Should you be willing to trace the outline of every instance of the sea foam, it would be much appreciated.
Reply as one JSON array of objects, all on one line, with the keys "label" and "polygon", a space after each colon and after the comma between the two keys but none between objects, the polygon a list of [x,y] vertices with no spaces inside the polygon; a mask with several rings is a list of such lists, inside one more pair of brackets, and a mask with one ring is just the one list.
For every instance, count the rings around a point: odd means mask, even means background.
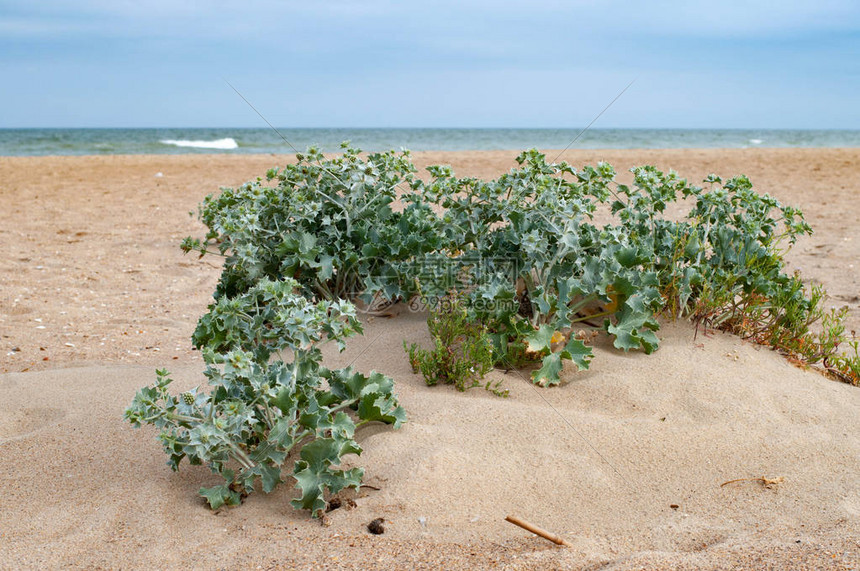
[{"label": "sea foam", "polygon": [[224,138],[210,141],[200,140],[175,140],[169,139],[160,141],[162,144],[171,145],[179,147],[186,147],[212,149],[222,149],[227,150],[239,148],[237,142],[232,138]]}]

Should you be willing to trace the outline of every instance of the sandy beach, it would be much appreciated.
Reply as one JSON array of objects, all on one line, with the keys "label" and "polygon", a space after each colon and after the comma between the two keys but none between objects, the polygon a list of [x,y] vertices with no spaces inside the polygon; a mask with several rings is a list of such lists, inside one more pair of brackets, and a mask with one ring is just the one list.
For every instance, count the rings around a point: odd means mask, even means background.
[{"label": "sandy beach", "polygon": [[[724,334],[697,335],[688,322],[666,323],[659,332],[662,346],[653,356],[617,352],[605,338],[597,343],[590,372],[565,371],[561,388],[537,389],[516,373],[491,372],[512,394],[504,400],[478,389],[461,395],[449,387],[427,387],[410,369],[401,342],[428,342],[424,317],[404,311],[392,319],[367,318],[365,336],[353,339],[344,353],[327,348],[327,363],[391,375],[410,420],[399,432],[376,426],[359,435],[368,488],[355,495],[356,508],[332,511],[328,528],[290,508],[291,484],[269,495],[254,494],[240,507],[211,512],[196,491],[217,481],[207,468],[184,465],[178,474],[171,472],[152,428],[135,430],[121,419],[136,390],[153,381],[155,367],[172,370],[178,389],[204,384],[200,355],[191,348],[190,335],[209,302],[220,271],[217,258],[183,255],[178,246],[184,236],[202,237],[205,228],[195,219],[199,201],[222,186],[236,186],[294,158],[269,155],[0,157],[0,197],[5,218],[0,233],[0,452],[0,568],[54,568],[549,569],[727,569],[736,568],[857,569],[860,565],[860,389],[794,367],[776,353]],[[786,258],[811,283],[823,283],[834,307],[849,306],[848,329],[860,331],[860,149],[680,149],[676,150],[571,150],[560,157],[577,167],[605,159],[623,173],[633,165],[652,164],[699,183],[707,174],[750,176],[755,188],[802,209],[816,234],[800,241]],[[416,165],[451,164],[459,175],[493,177],[514,166],[515,151],[416,152]],[[503,521],[512,513],[563,536],[573,547],[560,548]],[[377,516],[386,519],[386,534],[370,535],[364,526]],[[730,480],[760,477],[784,479],[770,488],[750,480],[720,486]]]}]

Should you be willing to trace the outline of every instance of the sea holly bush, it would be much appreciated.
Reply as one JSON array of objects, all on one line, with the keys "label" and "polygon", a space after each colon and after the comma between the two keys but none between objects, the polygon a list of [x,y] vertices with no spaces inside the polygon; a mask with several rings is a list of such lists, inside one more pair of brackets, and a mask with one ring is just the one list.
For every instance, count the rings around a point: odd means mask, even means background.
[{"label": "sea holly bush", "polygon": [[[314,147],[282,169],[271,169],[264,178],[205,199],[199,215],[210,230],[203,240],[187,238],[183,249],[224,254],[226,261],[215,299],[245,292],[262,278],[294,277],[308,299],[408,300],[418,292],[441,299],[454,292],[493,341],[496,364],[507,368],[541,360],[532,380],[545,385],[559,384],[562,361],[587,369],[592,357],[591,349],[573,334],[584,325],[604,330],[618,349],[652,352],[659,346],[657,315],[689,316],[699,323],[720,325],[745,335],[743,325],[760,320],[770,328],[766,336],[759,331],[748,335],[773,340],[786,352],[797,353],[785,339],[801,334],[810,336],[821,323],[820,300],[786,272],[782,256],[798,237],[811,232],[800,211],[754,191],[746,176],[723,180],[712,174],[701,188],[651,166],[633,167],[631,184],[618,184],[614,168],[605,162],[577,170],[567,163],[550,163],[534,148],[517,156],[518,167],[493,180],[457,177],[449,166],[430,166],[428,181],[418,178],[408,152],[364,154],[344,143],[342,155],[327,159]],[[807,339],[804,356],[831,354],[838,345],[832,333],[822,339]],[[667,216],[667,208],[689,206],[686,216]],[[836,328],[837,314],[828,321]]]},{"label": "sea holly bush", "polygon": [[[798,237],[812,232],[798,209],[782,205],[772,197],[756,193],[744,175],[724,182],[714,174],[705,179],[706,188],[691,185],[672,171],[665,173],[651,166],[632,168],[633,184],[617,184],[615,170],[606,162],[576,170],[566,163],[550,164],[540,152],[531,149],[516,157],[519,167],[492,181],[456,177],[449,167],[430,167],[431,181],[419,187],[425,202],[442,211],[445,254],[458,263],[453,288],[465,291],[473,317],[490,328],[502,363],[524,353],[541,359],[541,366],[532,374],[535,383],[558,385],[563,361],[570,360],[580,369],[588,368],[592,355],[591,349],[571,334],[582,324],[600,327],[613,337],[615,348],[651,352],[659,347],[657,315],[688,315],[698,322],[723,323],[725,328],[768,344],[811,363],[819,361],[848,379],[852,367],[835,352],[842,339],[844,313],[823,314],[821,293],[805,289],[799,277],[786,274],[783,256]],[[676,221],[665,214],[669,205],[682,201],[692,207],[686,216]],[[594,221],[599,212],[611,221],[600,226]],[[853,379],[856,383],[857,360],[848,360],[854,367]],[[422,288],[432,288],[436,282],[422,282]],[[821,319],[821,332],[811,326]]]},{"label": "sea holly bush", "polygon": [[[548,165],[543,154],[534,150],[523,152],[516,160],[521,166],[491,182],[456,178],[448,168],[430,169],[434,179],[422,188],[425,201],[443,208],[447,248],[463,259],[504,260],[506,264],[465,265],[466,272],[457,273],[463,284],[477,284],[467,288],[474,314],[492,330],[498,353],[505,361],[525,342],[529,354],[542,359],[542,365],[532,377],[536,383],[551,385],[558,384],[563,359],[573,361],[581,370],[589,366],[592,350],[571,334],[578,324],[603,319],[603,327],[615,337],[615,345],[622,349],[655,350],[658,344],[654,315],[661,307],[657,275],[648,256],[648,237],[632,236],[620,226],[599,227],[592,221],[599,207],[610,199],[615,171],[606,163],[578,172],[565,163]],[[559,334],[565,339],[562,347],[554,352],[552,340]]]},{"label": "sea holly bush", "polygon": [[[269,170],[264,177],[235,188],[223,188],[220,194],[207,196],[200,208],[200,218],[209,229],[204,239],[187,238],[183,243],[183,250],[222,254],[226,259],[215,296],[231,296],[243,292],[263,278],[292,277],[299,283],[305,295],[315,299],[351,299],[364,292],[371,296],[379,294],[388,300],[411,296],[414,283],[403,279],[402,265],[422,253],[439,249],[438,218],[412,189],[417,180],[408,151],[375,153],[362,158],[361,151],[343,144],[343,155],[328,159],[313,146],[304,154],[297,154],[297,163]],[[402,209],[392,208],[399,196],[404,204]]]},{"label": "sea holly bush", "polygon": [[[803,364],[816,364],[849,383],[860,384],[860,350],[855,339],[844,353],[846,309],[824,311],[825,292],[785,272],[784,254],[799,237],[811,232],[800,211],[754,191],[746,176],[723,180],[711,174],[702,188],[650,166],[632,168],[632,184],[618,184],[614,168],[604,162],[577,170],[566,163],[550,163],[535,149],[517,156],[518,167],[492,181],[456,177],[448,166],[428,167],[429,181],[421,181],[407,151],[366,155],[344,143],[342,155],[327,159],[314,147],[282,169],[270,169],[265,177],[205,198],[199,215],[209,229],[204,239],[186,238],[182,250],[223,255],[225,264],[208,313],[200,319],[192,339],[203,355],[210,389],[171,394],[169,372],[158,370],[155,384],[139,391],[124,415],[133,425],[154,424],[174,470],[185,457],[192,464],[207,464],[224,483],[199,490],[213,508],[236,504],[259,485],[268,493],[285,479],[284,466],[292,461],[292,476],[302,495],[292,503],[318,516],[326,506],[326,495],[361,484],[362,469],[344,467],[344,456],[361,454],[354,432],[369,421],[399,426],[406,419],[387,376],[324,368],[320,344],[334,341],[343,350],[346,339],[362,330],[352,300],[409,300],[418,295],[459,300],[457,310],[431,317],[435,350],[406,347],[411,362],[431,382],[451,382],[460,388],[473,387],[493,363],[508,368],[539,361],[531,380],[542,385],[559,385],[565,361],[586,370],[594,357],[581,326],[604,330],[618,349],[652,352],[658,348],[658,315],[687,316],[699,325],[722,328],[775,348]],[[686,216],[667,216],[669,205],[682,202],[691,208]]]},{"label": "sea holly bush", "polygon": [[283,481],[285,463],[294,458],[292,475],[302,496],[292,502],[296,508],[309,510],[316,517],[326,508],[325,495],[361,485],[362,468],[341,469],[344,455],[362,453],[354,438],[356,429],[370,422],[383,422],[398,428],[406,418],[393,393],[393,380],[376,372],[366,376],[351,369],[329,370],[321,365],[320,343],[334,341],[342,347],[347,337],[362,331],[353,306],[345,301],[320,301],[315,303],[298,294],[299,283],[289,277],[277,281],[264,278],[240,295],[219,298],[200,322],[193,338],[203,354],[210,391],[192,390],[175,396],[168,388],[172,380],[167,371],[158,371],[156,383],[139,391],[124,416],[134,425],[152,424],[161,430],[159,437],[169,458],[168,464],[176,471],[184,457],[192,464],[205,464],[224,479],[222,484],[199,490],[212,508],[237,504],[260,485],[267,494]]}]

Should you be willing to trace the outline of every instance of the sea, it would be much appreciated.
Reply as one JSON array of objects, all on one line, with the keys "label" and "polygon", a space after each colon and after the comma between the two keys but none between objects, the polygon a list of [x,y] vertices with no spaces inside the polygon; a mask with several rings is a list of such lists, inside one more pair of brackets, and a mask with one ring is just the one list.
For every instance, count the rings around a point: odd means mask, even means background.
[{"label": "sea", "polygon": [[534,147],[545,149],[588,148],[739,148],[762,147],[860,147],[860,130],[767,130],[745,129],[598,129],[565,128],[553,129],[501,128],[280,128],[276,130],[269,128],[111,128],[77,129],[0,129],[0,156],[155,154],[194,154],[213,153],[246,154],[258,153],[289,154],[303,151],[311,145],[328,152],[337,151],[344,140],[365,151],[375,151],[408,149],[414,151],[445,150],[521,150]]}]

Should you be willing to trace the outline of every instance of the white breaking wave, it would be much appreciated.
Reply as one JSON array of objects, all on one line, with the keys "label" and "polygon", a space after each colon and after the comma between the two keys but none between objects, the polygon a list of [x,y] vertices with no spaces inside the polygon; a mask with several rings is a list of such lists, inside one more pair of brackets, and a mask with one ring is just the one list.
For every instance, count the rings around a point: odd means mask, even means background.
[{"label": "white breaking wave", "polygon": [[749,143],[756,145],[762,144],[763,142],[763,140],[759,139],[751,139],[750,138]]},{"label": "white breaking wave", "polygon": [[161,140],[161,144],[173,145],[179,147],[185,147],[228,150],[238,148],[237,142],[232,138],[224,138],[210,141],[196,140]]}]

